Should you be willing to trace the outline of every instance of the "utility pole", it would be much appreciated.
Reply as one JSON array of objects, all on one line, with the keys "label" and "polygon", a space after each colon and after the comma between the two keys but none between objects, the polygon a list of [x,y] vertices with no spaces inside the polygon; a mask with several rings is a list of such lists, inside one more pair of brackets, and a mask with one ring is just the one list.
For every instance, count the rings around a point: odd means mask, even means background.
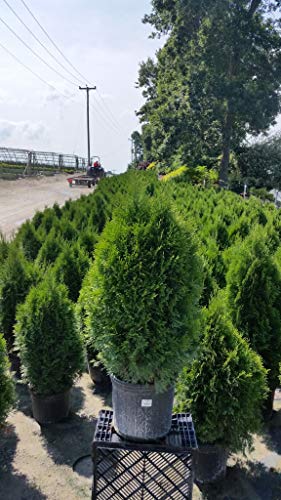
[{"label": "utility pole", "polygon": [[92,90],[96,90],[96,86],[92,87],[88,87],[88,85],[85,86],[87,87],[83,87],[79,86],[79,89],[82,90],[86,90],[87,96],[87,136],[88,154],[88,167],[91,166],[90,146],[90,125],[89,106],[89,92]]}]

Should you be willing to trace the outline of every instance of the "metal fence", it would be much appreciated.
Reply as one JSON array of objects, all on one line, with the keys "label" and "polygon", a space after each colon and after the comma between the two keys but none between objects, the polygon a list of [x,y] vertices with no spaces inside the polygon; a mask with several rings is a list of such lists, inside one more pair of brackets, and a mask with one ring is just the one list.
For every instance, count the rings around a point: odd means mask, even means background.
[{"label": "metal fence", "polygon": [[22,165],[28,168],[49,167],[58,170],[66,168],[81,170],[85,169],[87,165],[87,162],[85,158],[74,155],[66,154],[62,154],[51,152],[46,152],[12,148],[0,147],[0,162],[15,165]]}]

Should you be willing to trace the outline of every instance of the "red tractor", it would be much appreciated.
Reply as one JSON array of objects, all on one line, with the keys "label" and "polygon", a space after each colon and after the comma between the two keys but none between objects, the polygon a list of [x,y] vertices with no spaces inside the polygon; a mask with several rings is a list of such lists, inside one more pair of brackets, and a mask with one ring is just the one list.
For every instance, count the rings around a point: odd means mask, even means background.
[{"label": "red tractor", "polygon": [[98,183],[101,178],[105,177],[105,172],[101,165],[100,161],[96,160],[94,163],[87,168],[87,173],[84,175],[77,176],[71,177],[67,179],[70,187],[74,185],[86,185],[90,188]]}]

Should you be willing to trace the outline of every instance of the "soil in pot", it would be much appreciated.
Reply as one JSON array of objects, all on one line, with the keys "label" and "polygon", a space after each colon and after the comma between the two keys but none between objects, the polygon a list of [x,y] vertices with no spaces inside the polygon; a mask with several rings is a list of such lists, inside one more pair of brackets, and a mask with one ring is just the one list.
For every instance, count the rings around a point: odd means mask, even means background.
[{"label": "soil in pot", "polygon": [[228,451],[222,447],[215,445],[199,445],[198,449],[193,451],[193,464],[195,477],[195,481],[199,484],[206,484],[215,482],[224,478],[226,471],[227,462],[228,456]]},{"label": "soil in pot", "polygon": [[70,388],[68,390],[62,393],[43,397],[36,394],[31,390],[30,390],[32,405],[32,410],[34,419],[40,424],[50,424],[58,422],[68,417],[70,409]]},{"label": "soil in pot", "polygon": [[174,395],[174,388],[170,387],[164,392],[160,393],[156,392],[154,385],[146,385],[132,384],[121,381],[113,376],[111,377],[112,385],[112,400],[114,416],[114,426],[118,434],[127,439],[133,441],[156,441],[164,437],[169,433],[171,426],[172,414]]}]

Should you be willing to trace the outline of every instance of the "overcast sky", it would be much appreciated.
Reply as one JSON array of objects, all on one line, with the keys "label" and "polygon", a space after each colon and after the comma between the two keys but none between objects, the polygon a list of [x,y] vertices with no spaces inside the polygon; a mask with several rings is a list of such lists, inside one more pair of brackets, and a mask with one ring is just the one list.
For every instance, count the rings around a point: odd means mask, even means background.
[{"label": "overcast sky", "polygon": [[[102,100],[95,91],[91,92],[91,100],[95,109],[91,109],[91,142],[92,154],[100,155],[106,170],[125,171],[130,157],[130,147],[129,138],[133,130],[138,129],[138,120],[134,113],[142,103],[141,93],[135,86],[140,62],[153,55],[159,46],[159,41],[148,40],[149,27],[142,24],[141,20],[144,14],[150,12],[150,0],[24,0],[27,5],[62,51],[83,76],[98,87]],[[13,147],[78,154],[86,157],[86,94],[78,89],[79,82],[55,62],[33,38],[9,9],[4,0],[0,0],[0,42],[21,61],[54,87],[49,87],[30,73],[0,47],[1,62],[0,85],[0,146]],[[6,0],[9,4],[40,40],[75,76],[74,71],[54,48],[27,11],[20,0]],[[8,29],[1,21],[2,18],[9,26],[49,64],[76,85],[72,85],[53,72],[35,57]],[[80,84],[86,84],[81,77]]]}]

